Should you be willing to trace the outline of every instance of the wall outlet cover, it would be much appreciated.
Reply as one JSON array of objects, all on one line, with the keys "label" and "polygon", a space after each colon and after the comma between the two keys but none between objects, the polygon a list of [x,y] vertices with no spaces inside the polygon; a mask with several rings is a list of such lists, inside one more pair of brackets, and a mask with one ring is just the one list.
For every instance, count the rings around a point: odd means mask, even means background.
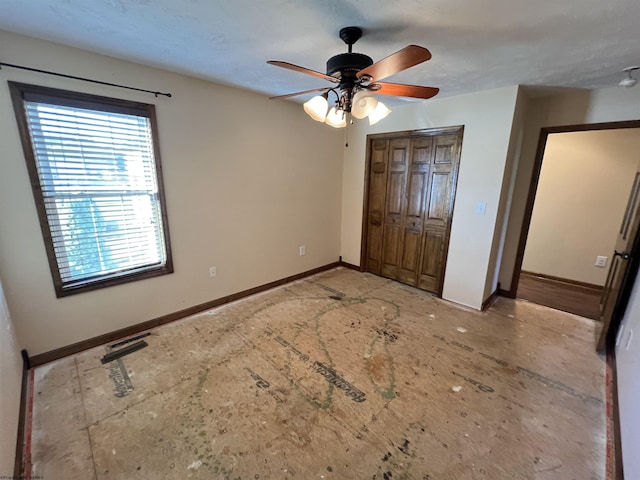
[{"label": "wall outlet cover", "polygon": [[595,266],[600,267],[606,267],[607,263],[608,257],[604,256],[598,256],[596,257]]}]

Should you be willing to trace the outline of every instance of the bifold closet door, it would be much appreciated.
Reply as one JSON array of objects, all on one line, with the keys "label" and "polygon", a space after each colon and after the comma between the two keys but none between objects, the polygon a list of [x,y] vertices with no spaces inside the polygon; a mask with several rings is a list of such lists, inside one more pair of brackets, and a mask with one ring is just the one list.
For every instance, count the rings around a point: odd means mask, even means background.
[{"label": "bifold closet door", "polygon": [[448,135],[412,135],[405,137],[374,138],[369,143],[368,198],[366,216],[366,245],[364,253],[365,269],[370,272],[438,293],[442,283],[442,268],[446,251],[447,238],[452,209],[461,134]]},{"label": "bifold closet door", "polygon": [[422,289],[438,293],[441,289],[443,278],[443,266],[446,258],[448,243],[448,233],[452,215],[459,157],[460,153],[461,135],[440,135],[433,138],[433,155],[429,173],[426,204],[424,215],[424,232],[417,286]]}]

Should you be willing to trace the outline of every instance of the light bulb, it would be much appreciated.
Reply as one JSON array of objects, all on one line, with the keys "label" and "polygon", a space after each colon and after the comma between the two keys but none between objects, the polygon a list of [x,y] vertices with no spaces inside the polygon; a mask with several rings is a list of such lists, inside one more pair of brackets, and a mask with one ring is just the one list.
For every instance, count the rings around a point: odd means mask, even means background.
[{"label": "light bulb", "polygon": [[341,110],[338,110],[335,106],[331,108],[326,116],[325,123],[335,128],[339,128],[346,127],[346,123],[345,112]]}]

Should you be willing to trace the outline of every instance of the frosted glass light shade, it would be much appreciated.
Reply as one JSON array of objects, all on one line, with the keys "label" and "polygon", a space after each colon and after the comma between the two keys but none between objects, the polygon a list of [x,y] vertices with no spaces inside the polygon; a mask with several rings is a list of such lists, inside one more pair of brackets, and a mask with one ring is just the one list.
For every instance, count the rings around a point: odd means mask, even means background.
[{"label": "frosted glass light shade", "polygon": [[320,122],[324,122],[327,115],[328,103],[327,99],[328,95],[317,95],[311,99],[303,104],[304,111],[313,119]]},{"label": "frosted glass light shade", "polygon": [[622,87],[629,88],[634,86],[638,83],[636,79],[629,76],[629,77],[624,79],[619,82],[619,86],[624,86]]},{"label": "frosted glass light shade", "polygon": [[354,117],[358,119],[362,119],[371,114],[375,109],[378,103],[378,99],[371,95],[365,90],[360,90],[354,95],[352,103],[352,108],[351,112]]},{"label": "frosted glass light shade", "polygon": [[325,123],[335,128],[339,128],[346,127],[346,116],[344,111],[338,110],[335,106],[331,108],[326,116]]},{"label": "frosted glass light shade", "polygon": [[392,111],[381,102],[378,102],[375,108],[369,115],[369,121],[370,125],[374,125],[382,119],[386,117]]}]

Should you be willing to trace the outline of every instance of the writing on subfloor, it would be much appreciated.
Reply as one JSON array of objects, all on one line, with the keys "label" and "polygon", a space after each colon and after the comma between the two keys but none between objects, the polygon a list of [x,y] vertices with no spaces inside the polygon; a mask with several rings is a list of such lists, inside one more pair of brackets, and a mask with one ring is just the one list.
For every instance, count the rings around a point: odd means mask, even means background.
[{"label": "writing on subfloor", "polygon": [[262,389],[266,389],[267,393],[275,399],[279,403],[283,403],[284,400],[278,396],[276,392],[270,389],[271,384],[257,373],[249,368],[245,368],[249,373],[251,378],[256,381],[256,386]]},{"label": "writing on subfloor", "polygon": [[[352,401],[360,403],[366,401],[366,394],[353,385],[341,376],[331,367],[319,361],[314,361],[310,368],[315,372],[323,376],[328,383],[343,391]],[[310,359],[309,355],[305,354],[300,351],[290,342],[278,335],[274,335],[273,330],[267,329],[265,333],[267,336],[273,338],[276,342],[296,355],[302,362],[306,362]]]},{"label": "writing on subfloor", "polygon": [[328,383],[335,385],[339,389],[344,391],[346,395],[356,402],[363,402],[366,400],[365,393],[361,391],[337,374],[336,371],[321,362],[314,361],[312,369],[324,377]]},{"label": "writing on subfloor", "polygon": [[262,378],[262,377],[248,368],[247,369],[249,372],[252,379],[256,380],[256,386],[259,388],[268,388],[270,387],[270,383]]},{"label": "writing on subfloor", "polygon": [[109,363],[109,376],[114,383],[115,389],[115,396],[121,398],[128,395],[131,390],[134,389],[126,369],[121,359],[118,359]]},{"label": "writing on subfloor", "polygon": [[[286,348],[288,348],[304,362],[308,361],[309,360],[309,356],[301,352],[291,344],[291,343],[284,339],[280,336],[276,336],[275,338],[274,336],[275,341],[279,343],[281,345]],[[269,333],[266,335],[270,335]]]},{"label": "writing on subfloor", "polygon": [[[530,380],[536,381],[548,387],[550,387],[586,402],[596,405],[600,405],[603,400],[578,391],[560,381],[552,379],[548,377],[530,370],[526,368],[515,365],[511,365],[506,361],[492,356],[483,352],[477,351],[472,347],[455,341],[450,340],[440,335],[433,334],[433,337],[445,343],[470,352],[474,352],[487,359],[492,361],[501,366],[507,368],[513,368],[518,374],[526,376]],[[481,387],[488,387],[464,377],[464,379],[478,387],[479,389],[488,393],[487,389]],[[462,377],[454,371],[453,373]]]},{"label": "writing on subfloor", "polygon": [[478,381],[460,374],[454,371],[452,371],[453,374],[462,378],[467,382],[475,386],[481,391],[485,392],[486,393],[490,393],[495,392],[493,388]]}]

